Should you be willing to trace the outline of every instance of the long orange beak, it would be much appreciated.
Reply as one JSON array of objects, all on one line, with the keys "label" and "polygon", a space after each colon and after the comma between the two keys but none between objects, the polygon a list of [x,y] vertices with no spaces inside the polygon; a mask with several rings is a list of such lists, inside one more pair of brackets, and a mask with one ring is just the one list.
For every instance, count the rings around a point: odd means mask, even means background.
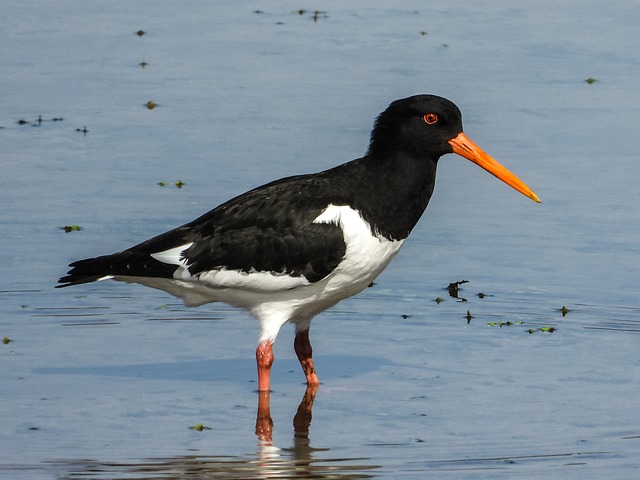
[{"label": "long orange beak", "polygon": [[536,194],[523,182],[512,173],[482,150],[463,133],[461,132],[458,136],[448,142],[452,147],[455,153],[473,162],[524,195],[539,203],[540,201]]}]

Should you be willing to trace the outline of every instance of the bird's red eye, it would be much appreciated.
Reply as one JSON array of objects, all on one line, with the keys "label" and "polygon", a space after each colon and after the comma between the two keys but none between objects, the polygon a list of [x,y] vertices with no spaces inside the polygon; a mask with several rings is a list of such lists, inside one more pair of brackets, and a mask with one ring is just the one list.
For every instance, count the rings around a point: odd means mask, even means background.
[{"label": "bird's red eye", "polygon": [[428,113],[423,116],[424,121],[428,124],[431,125],[437,123],[438,119],[438,115],[434,113]]}]

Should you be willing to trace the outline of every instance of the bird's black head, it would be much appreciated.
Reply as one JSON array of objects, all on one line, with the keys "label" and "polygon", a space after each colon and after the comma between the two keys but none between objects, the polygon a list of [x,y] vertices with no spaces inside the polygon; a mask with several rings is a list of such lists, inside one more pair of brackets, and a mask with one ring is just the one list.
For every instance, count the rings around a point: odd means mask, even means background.
[{"label": "bird's black head", "polygon": [[429,160],[433,163],[426,170],[431,177],[431,187],[435,177],[435,164],[442,155],[449,153],[455,153],[471,161],[533,200],[540,202],[534,192],[512,173],[487,154],[463,133],[461,113],[457,106],[447,99],[432,95],[418,95],[395,101],[376,119],[367,156],[374,163],[386,163],[390,160],[407,159]]},{"label": "bird's black head", "polygon": [[433,95],[417,95],[392,102],[386,110],[380,114],[375,123],[370,142],[368,156],[379,158],[387,158],[395,153],[402,152],[413,156],[430,158],[435,161],[442,155],[453,152],[452,146],[448,142],[457,136],[462,130],[462,114],[456,105],[447,99]]}]

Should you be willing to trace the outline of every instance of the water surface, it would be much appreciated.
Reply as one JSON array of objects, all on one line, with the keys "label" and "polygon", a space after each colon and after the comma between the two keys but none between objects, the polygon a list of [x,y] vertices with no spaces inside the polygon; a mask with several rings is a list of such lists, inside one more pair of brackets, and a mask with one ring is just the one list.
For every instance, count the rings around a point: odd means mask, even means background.
[{"label": "water surface", "polygon": [[[323,2],[320,13],[294,2],[115,2],[101,3],[4,2],[0,10],[3,107],[0,113],[3,276],[0,282],[0,338],[1,376],[0,477],[5,478],[426,478],[631,478],[640,464],[639,380],[640,298],[637,290],[640,168],[637,158],[639,46],[636,32],[639,14],[633,2],[540,2],[531,6],[495,1],[456,3]],[[418,93],[435,93],[452,99],[463,109],[466,134],[527,182],[544,201],[538,206],[459,157],[442,158],[435,197],[404,249],[371,288],[316,318],[311,331],[315,360],[322,383],[317,392],[307,392],[292,347],[293,328],[285,327],[276,342],[272,392],[268,404],[256,394],[254,353],[258,329],[250,316],[219,303],[189,310],[159,291],[107,282],[61,290],[52,288],[71,260],[116,251],[187,221],[244,190],[285,175],[317,171],[362,155],[374,117],[394,99]],[[464,280],[457,299],[448,295],[447,284]],[[67,234],[60,226],[82,227]]]}]

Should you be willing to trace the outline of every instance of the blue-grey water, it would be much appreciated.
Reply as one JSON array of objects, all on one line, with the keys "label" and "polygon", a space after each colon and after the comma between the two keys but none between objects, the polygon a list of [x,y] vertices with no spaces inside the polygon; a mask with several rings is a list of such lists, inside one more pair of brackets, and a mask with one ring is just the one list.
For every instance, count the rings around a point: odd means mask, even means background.
[{"label": "blue-grey water", "polygon": [[[2,167],[0,193],[0,339],[0,405],[0,479],[140,478],[634,478],[640,465],[640,294],[638,290],[640,210],[638,142],[640,111],[640,38],[637,33],[640,11],[633,1],[345,2],[190,1],[91,2],[35,0],[0,4],[0,161]],[[55,282],[72,260],[117,251],[187,221],[240,192],[284,175],[319,171],[363,154],[374,117],[393,100],[418,93],[447,96],[463,109],[466,134],[530,185],[543,201],[537,205],[458,156],[443,157],[433,201],[400,254],[370,289],[314,319],[311,335],[321,384],[313,403],[292,349],[293,330],[285,326],[276,343],[269,413],[274,424],[271,441],[255,432],[268,424],[258,407],[254,353],[259,327],[247,314],[218,303],[191,310],[159,291],[108,282],[54,291]],[[464,280],[457,299],[448,295],[447,284]]]}]

